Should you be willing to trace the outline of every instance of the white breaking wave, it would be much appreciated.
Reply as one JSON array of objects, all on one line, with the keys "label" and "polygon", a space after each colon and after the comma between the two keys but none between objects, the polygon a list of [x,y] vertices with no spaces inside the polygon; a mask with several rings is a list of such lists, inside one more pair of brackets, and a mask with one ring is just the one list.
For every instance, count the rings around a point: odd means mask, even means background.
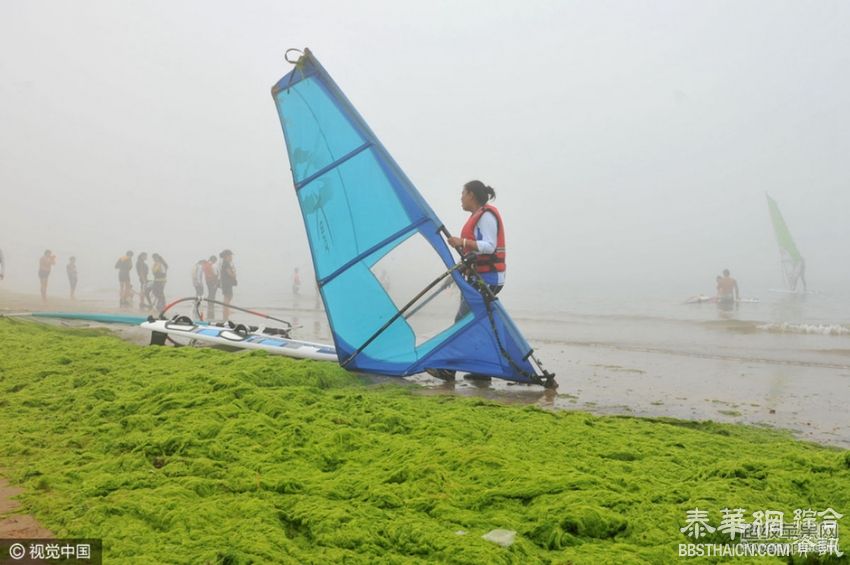
[{"label": "white breaking wave", "polygon": [[810,324],[796,324],[784,322],[786,323],[777,323],[763,324],[756,327],[760,330],[767,331],[773,333],[815,334],[822,335],[850,335],[850,327],[836,324],[834,325]]}]

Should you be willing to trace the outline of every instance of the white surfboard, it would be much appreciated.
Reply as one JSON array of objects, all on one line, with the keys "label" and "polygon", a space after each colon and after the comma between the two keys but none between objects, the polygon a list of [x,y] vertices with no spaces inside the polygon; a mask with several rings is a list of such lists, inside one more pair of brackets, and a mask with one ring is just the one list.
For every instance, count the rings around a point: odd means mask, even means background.
[{"label": "white surfboard", "polygon": [[334,346],[298,340],[285,337],[278,331],[272,329],[258,328],[249,330],[243,326],[232,327],[227,325],[199,324],[186,319],[181,321],[166,320],[144,321],[139,327],[175,338],[187,339],[224,347],[254,350],[262,350],[275,354],[296,358],[339,362]]}]

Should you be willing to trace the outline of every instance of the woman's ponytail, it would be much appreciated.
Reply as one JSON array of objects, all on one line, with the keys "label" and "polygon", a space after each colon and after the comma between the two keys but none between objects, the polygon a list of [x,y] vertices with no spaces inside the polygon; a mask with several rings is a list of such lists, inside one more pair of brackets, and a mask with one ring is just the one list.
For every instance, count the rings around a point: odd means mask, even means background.
[{"label": "woman's ponytail", "polygon": [[474,180],[465,184],[464,188],[473,194],[479,204],[484,205],[489,201],[495,199],[496,195],[494,189],[491,187],[478,180]]}]

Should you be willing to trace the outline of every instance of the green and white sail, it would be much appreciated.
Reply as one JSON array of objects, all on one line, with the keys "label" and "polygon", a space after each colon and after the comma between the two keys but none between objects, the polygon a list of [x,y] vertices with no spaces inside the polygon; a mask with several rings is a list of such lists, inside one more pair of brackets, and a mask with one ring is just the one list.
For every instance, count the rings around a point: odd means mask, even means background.
[{"label": "green and white sail", "polygon": [[799,290],[805,291],[805,262],[797,247],[775,200],[766,194],[770,214],[780,252],[781,266],[786,289],[790,291],[797,291],[800,284],[802,284]]}]

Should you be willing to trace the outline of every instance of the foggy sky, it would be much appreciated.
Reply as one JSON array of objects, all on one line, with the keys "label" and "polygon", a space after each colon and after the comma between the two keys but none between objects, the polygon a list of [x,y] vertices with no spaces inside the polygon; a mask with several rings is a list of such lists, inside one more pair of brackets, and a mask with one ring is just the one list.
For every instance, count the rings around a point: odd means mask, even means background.
[{"label": "foggy sky", "polygon": [[310,279],[312,267],[270,87],[292,67],[282,57],[288,47],[310,47],[450,230],[458,233],[466,215],[460,208],[461,185],[475,177],[496,188],[508,235],[508,285],[512,292],[531,292],[539,284],[655,284],[712,293],[714,276],[728,266],[749,289],[779,285],[778,255],[763,193],[775,197],[807,262],[809,285],[834,288],[849,283],[848,240],[850,125],[850,3],[834,1],[667,2],[245,2],[201,1],[137,2],[31,0],[0,2],[0,244],[8,259],[6,287],[36,292],[37,259],[47,247],[58,253],[60,269],[71,254],[78,257],[81,290],[117,286],[112,265],[126,249],[160,253],[169,261],[172,290],[188,288],[191,263],[226,247],[234,249],[244,292],[287,287],[294,266]]}]

